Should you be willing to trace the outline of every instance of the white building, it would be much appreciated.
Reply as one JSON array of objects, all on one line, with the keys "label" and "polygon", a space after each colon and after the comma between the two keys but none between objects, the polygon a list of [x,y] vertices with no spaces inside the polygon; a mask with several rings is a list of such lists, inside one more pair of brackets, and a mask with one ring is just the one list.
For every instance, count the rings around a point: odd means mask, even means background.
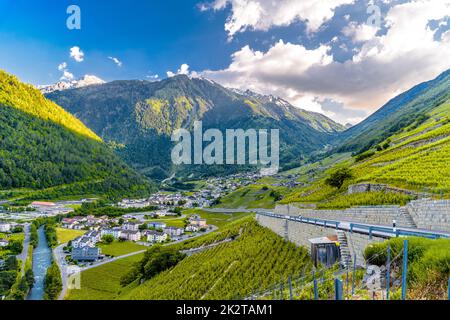
[{"label": "white building", "polygon": [[135,241],[139,241],[141,238],[141,234],[139,231],[127,230],[122,230],[120,236],[120,238],[124,240]]},{"label": "white building", "polygon": [[158,242],[160,243],[166,241],[168,237],[166,233],[159,232],[150,230],[150,231],[147,232],[147,241],[150,242]]},{"label": "white building", "polygon": [[141,224],[133,222],[132,222],[128,222],[124,224],[123,227],[124,230],[135,231],[139,231],[139,225]]},{"label": "white building", "polygon": [[105,235],[110,235],[114,237],[115,239],[119,239],[121,235],[121,229],[119,228],[112,228],[110,229],[105,229],[101,230],[101,237],[103,237]]},{"label": "white building", "polygon": [[184,230],[183,228],[171,227],[168,227],[164,228],[164,234],[165,232],[168,236],[173,237],[182,236],[180,235],[184,234]]},{"label": "white building", "polygon": [[7,223],[4,223],[0,222],[0,232],[9,232],[11,229],[11,224]]}]

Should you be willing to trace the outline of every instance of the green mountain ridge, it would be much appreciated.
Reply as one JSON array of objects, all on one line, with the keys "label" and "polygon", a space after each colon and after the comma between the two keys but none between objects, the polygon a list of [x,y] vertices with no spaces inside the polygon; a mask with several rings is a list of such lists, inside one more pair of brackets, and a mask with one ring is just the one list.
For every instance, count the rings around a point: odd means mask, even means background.
[{"label": "green mountain ridge", "polygon": [[79,120],[52,102],[44,98],[39,91],[28,85],[23,84],[14,77],[0,70],[0,188],[4,197],[11,194],[11,190],[26,188],[22,196],[29,198],[40,198],[49,199],[61,196],[92,194],[99,195],[140,194],[148,193],[151,189],[151,185],[128,167],[89,129]]},{"label": "green mountain ridge", "polygon": [[425,116],[427,113],[440,105],[450,98],[450,70],[447,70],[434,79],[417,85],[405,92],[392,99],[377,111],[362,122],[341,133],[335,143],[339,152],[348,151],[362,152],[367,150],[404,128],[410,125],[418,119],[422,121],[426,120]]},{"label": "green mountain ridge", "polygon": [[46,96],[63,107],[80,119],[89,127],[106,141],[119,146],[116,151],[126,162],[145,175],[160,178],[166,177],[174,170],[220,173],[220,168],[203,167],[189,168],[184,167],[174,168],[170,160],[171,143],[170,136],[173,130],[181,128],[192,129],[194,121],[201,120],[204,128],[233,129],[239,128],[246,129],[280,129],[280,154],[282,166],[297,163],[299,159],[324,148],[343,127],[322,115],[298,109],[281,99],[275,97],[259,95],[248,91],[244,92],[225,88],[214,82],[205,79],[191,78],[182,75],[157,82],[137,81],[115,81],[100,85],[51,93]]}]

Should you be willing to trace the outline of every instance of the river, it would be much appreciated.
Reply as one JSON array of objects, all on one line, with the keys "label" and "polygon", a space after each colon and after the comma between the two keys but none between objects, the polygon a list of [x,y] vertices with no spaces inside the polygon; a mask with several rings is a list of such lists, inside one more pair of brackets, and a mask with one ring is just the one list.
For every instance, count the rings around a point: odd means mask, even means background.
[{"label": "river", "polygon": [[44,281],[47,269],[51,265],[52,259],[52,250],[48,246],[48,244],[45,235],[44,227],[43,226],[38,229],[39,241],[38,246],[33,251],[33,271],[35,279],[35,283],[27,299],[28,300],[44,300]]}]

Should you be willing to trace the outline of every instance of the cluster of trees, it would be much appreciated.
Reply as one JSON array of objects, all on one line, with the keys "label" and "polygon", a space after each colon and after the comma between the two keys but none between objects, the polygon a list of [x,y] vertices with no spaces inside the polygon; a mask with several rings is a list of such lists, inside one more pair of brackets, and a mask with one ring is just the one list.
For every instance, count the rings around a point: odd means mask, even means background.
[{"label": "cluster of trees", "polygon": [[54,221],[50,221],[46,223],[44,228],[45,232],[46,239],[49,247],[54,248],[58,243],[56,231],[56,225]]},{"label": "cluster of trees", "polygon": [[353,178],[353,174],[349,168],[343,167],[345,168],[340,168],[331,173],[329,177],[325,180],[325,183],[329,185],[338,189],[340,189],[343,185],[345,181],[350,179]]},{"label": "cluster of trees", "polygon": [[62,280],[60,270],[57,264],[53,261],[51,265],[47,270],[47,271],[44,282],[44,299],[47,300],[56,300],[61,292],[63,287],[62,282]]},{"label": "cluster of trees", "polygon": [[172,248],[159,246],[154,246],[146,252],[143,259],[138,263],[135,266],[129,273],[122,277],[121,281],[121,285],[125,286],[137,280],[147,280],[152,278],[158,274],[175,266],[182,260],[187,256]]},{"label": "cluster of trees", "polygon": [[24,300],[33,286],[34,284],[34,276],[30,263],[25,269],[25,275],[21,276],[20,272],[21,272],[19,263],[15,255],[11,255],[6,258],[4,267],[0,272],[0,296],[5,296],[9,300]]}]

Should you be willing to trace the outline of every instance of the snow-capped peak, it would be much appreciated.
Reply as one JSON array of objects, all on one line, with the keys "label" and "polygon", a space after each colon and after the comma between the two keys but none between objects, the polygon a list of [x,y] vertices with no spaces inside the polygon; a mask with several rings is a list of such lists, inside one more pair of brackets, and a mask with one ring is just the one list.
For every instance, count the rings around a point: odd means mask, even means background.
[{"label": "snow-capped peak", "polygon": [[105,81],[94,75],[86,75],[78,80],[68,81],[60,81],[52,85],[42,85],[37,87],[41,92],[45,94],[57,91],[61,91],[70,89],[77,88],[85,87],[93,85],[98,85],[106,83]]}]

